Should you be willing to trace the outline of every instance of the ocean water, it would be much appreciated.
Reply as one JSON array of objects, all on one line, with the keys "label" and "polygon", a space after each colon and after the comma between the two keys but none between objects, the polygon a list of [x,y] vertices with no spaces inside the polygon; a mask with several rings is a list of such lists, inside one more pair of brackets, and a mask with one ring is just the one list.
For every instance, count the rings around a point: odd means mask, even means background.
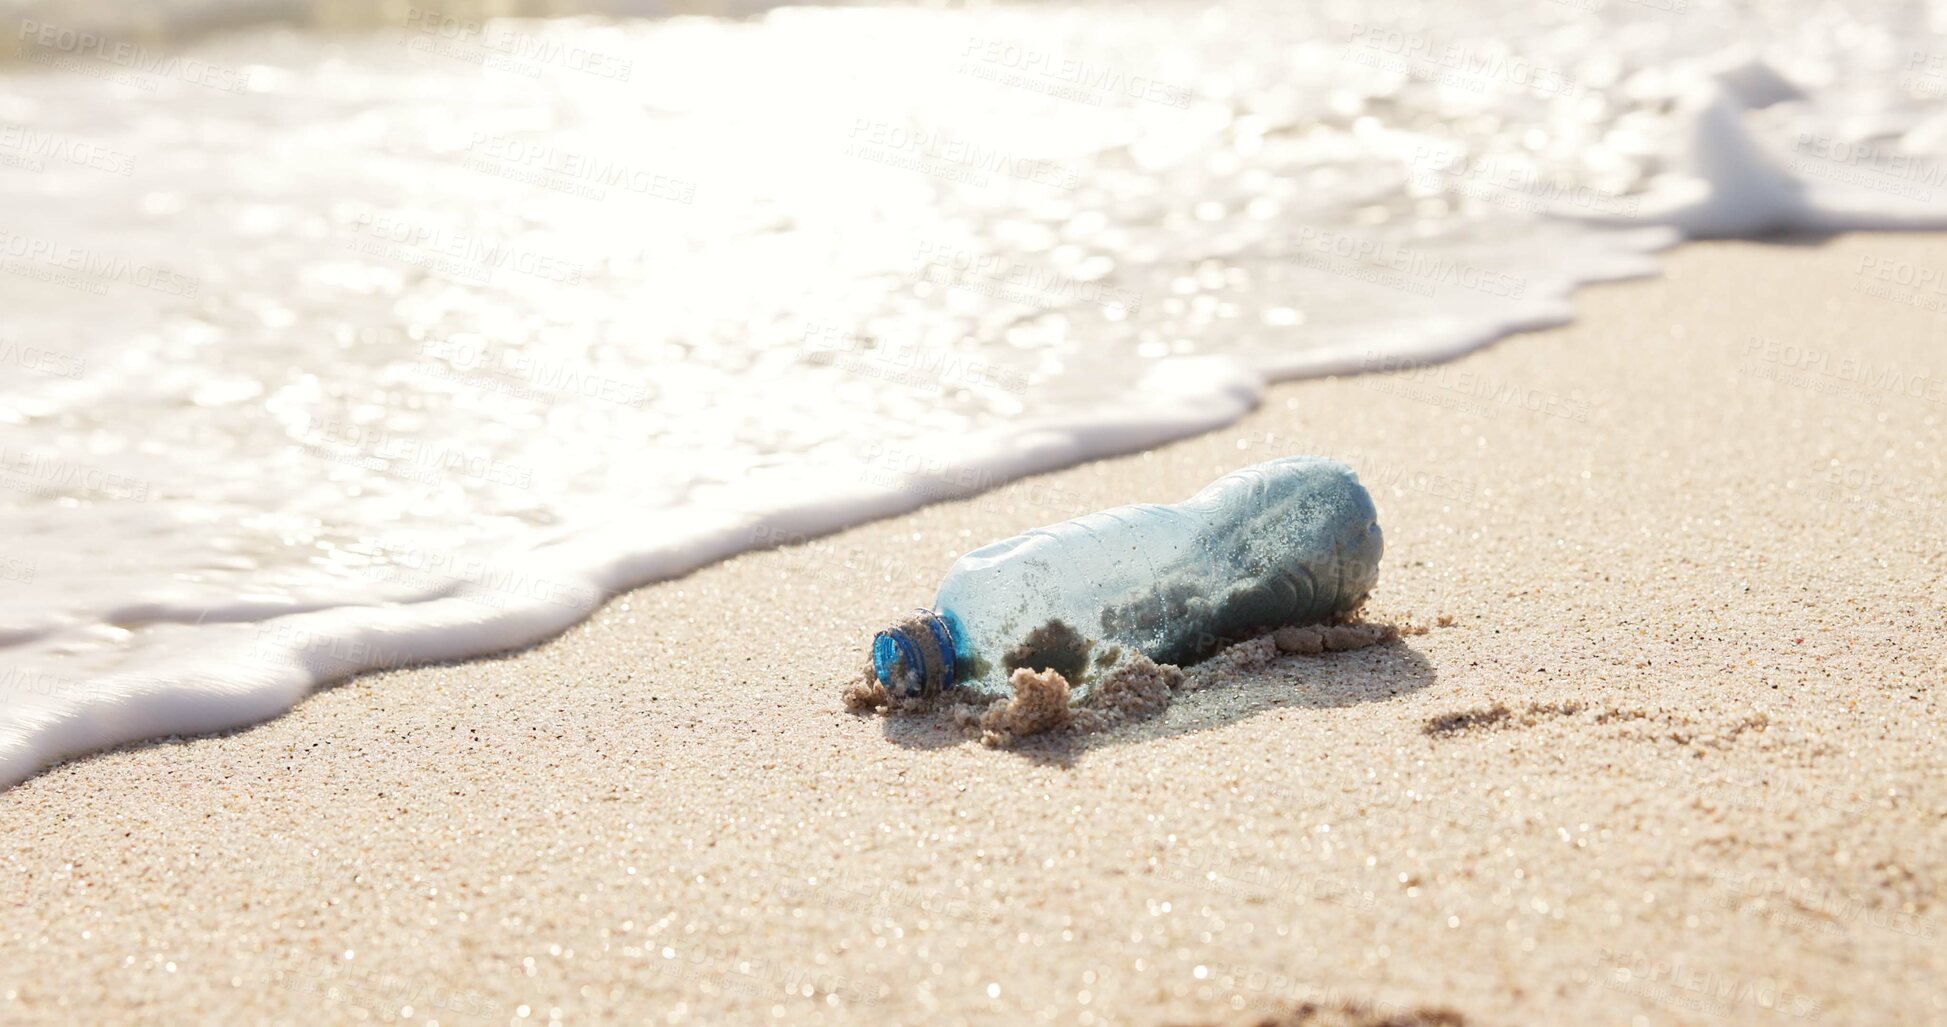
[{"label": "ocean water", "polygon": [[[279,714],[318,685],[365,669],[490,652],[536,641],[585,617],[609,594],[746,550],[1223,425],[1249,409],[1267,381],[1447,359],[1517,330],[1566,321],[1577,284],[1656,272],[1656,252],[1686,237],[1947,225],[1947,3],[1741,4],[1680,0],[1400,6],[1219,2],[802,8],[629,18],[482,19],[453,5],[381,3],[324,16],[303,5],[26,4],[9,15],[0,110],[0,787],[64,757],[135,739],[236,727]],[[1942,266],[1874,269],[1925,302],[1947,301]]]}]

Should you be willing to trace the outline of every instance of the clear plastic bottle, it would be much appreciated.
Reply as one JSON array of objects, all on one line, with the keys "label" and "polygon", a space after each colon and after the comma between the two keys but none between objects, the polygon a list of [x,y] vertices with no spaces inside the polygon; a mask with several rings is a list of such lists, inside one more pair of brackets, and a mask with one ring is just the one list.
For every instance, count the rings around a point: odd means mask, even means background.
[{"label": "clear plastic bottle", "polygon": [[1383,540],[1370,496],[1344,464],[1312,456],[1276,459],[1226,475],[1181,504],[1122,506],[1032,531],[968,552],[951,567],[938,590],[934,610],[921,610],[877,634],[871,647],[874,673],[893,695],[917,696],[959,687],[999,691],[1015,668],[1054,669],[1079,687],[1132,651],[1162,663],[1186,664],[1211,655],[1224,645],[1280,626],[1324,622],[1355,609],[1375,584]]}]

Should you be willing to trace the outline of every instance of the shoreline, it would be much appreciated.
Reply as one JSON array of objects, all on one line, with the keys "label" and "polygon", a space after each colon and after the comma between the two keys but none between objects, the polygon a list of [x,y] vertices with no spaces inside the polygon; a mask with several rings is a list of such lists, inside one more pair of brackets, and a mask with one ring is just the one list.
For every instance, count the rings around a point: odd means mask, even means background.
[{"label": "shoreline", "polygon": [[[131,746],[59,764],[0,794],[0,827],[19,847],[0,867],[0,1018],[30,1022],[189,1015],[467,1022],[604,1019],[796,1023],[1227,1023],[1311,1001],[1454,1013],[1464,1022],[1929,1022],[1947,1014],[1947,957],[1938,953],[1947,888],[1921,860],[1947,844],[1941,769],[1943,396],[1947,357],[1941,313],[1870,293],[1873,267],[1939,264],[1944,235],[1897,232],[1805,242],[1692,242],[1662,254],[1665,276],[1578,289],[1574,324],[1516,335],[1431,369],[1272,384],[1259,408],[1230,426],[1130,456],[1105,458],[776,549],[756,551],[621,595],[563,634],[515,654],[361,676],[320,690],[281,718],[230,733]],[[1177,501],[1228,469],[1295,451],[1347,459],[1374,493],[1388,542],[1371,616],[1455,624],[1354,653],[1275,658],[1180,698],[1162,715],[1055,748],[988,749],[930,725],[851,716],[838,699],[873,628],[925,600],[951,558],[991,539],[1116,504]]]}]

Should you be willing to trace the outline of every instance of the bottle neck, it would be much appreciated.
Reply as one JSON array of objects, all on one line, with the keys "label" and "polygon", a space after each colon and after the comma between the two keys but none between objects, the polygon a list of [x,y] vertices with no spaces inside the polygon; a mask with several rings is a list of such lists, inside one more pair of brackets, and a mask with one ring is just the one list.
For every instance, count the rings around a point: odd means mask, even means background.
[{"label": "bottle neck", "polygon": [[892,697],[913,698],[941,693],[957,685],[954,638],[945,621],[932,610],[915,611],[877,634],[871,646],[874,674]]}]

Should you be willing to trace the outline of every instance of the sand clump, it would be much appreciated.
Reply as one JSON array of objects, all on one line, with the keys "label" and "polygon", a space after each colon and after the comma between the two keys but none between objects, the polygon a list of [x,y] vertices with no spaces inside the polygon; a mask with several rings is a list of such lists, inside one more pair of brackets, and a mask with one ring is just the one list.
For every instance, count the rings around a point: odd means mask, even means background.
[{"label": "sand clump", "polygon": [[878,681],[872,667],[868,664],[861,677],[847,684],[841,691],[841,698],[847,710],[855,713],[888,711],[893,700],[882,683]]},{"label": "sand clump", "polygon": [[994,703],[979,720],[982,743],[992,746],[1003,746],[1018,738],[1042,734],[1070,726],[1074,713],[1070,698],[1071,688],[1065,677],[1058,671],[1020,668],[1013,672],[1009,682],[1013,692],[1010,698]]},{"label": "sand clump", "polygon": [[1216,685],[1234,677],[1259,673],[1280,655],[1274,636],[1267,634],[1226,647],[1211,658],[1193,666],[1186,676],[1184,690],[1192,691]]},{"label": "sand clump", "polygon": [[1246,1021],[1248,1027],[1466,1027],[1467,1019],[1449,1007],[1415,1007],[1407,1009],[1376,1007],[1356,1002],[1328,1003],[1302,1002],[1287,1010]]},{"label": "sand clump", "polygon": [[[1435,738],[1511,728],[1531,728],[1554,718],[1575,716],[1587,708],[1583,702],[1572,700],[1564,702],[1536,702],[1527,704],[1524,711],[1516,711],[1501,701],[1486,707],[1447,713],[1427,719],[1422,726],[1423,733]],[[1600,714],[1597,722],[1606,722]]]},{"label": "sand clump", "polygon": [[1120,661],[1110,673],[1093,687],[1087,697],[1087,708],[1076,713],[1077,724],[1087,730],[1101,730],[1122,722],[1154,716],[1167,708],[1173,693],[1181,688],[1185,679],[1184,673],[1174,665],[1157,663],[1139,654],[1134,654]]},{"label": "sand clump", "polygon": [[1347,651],[1393,640],[1399,636],[1399,630],[1391,625],[1360,623],[1278,628],[1271,636],[1277,649],[1283,653],[1312,654]]},{"label": "sand clump", "polygon": [[1071,686],[1058,672],[1021,669],[1009,680],[1015,694],[991,707],[981,719],[981,742],[1002,748],[1024,738],[1055,731],[1086,735],[1159,715],[1167,709],[1177,693],[1212,687],[1240,676],[1261,672],[1273,661],[1285,654],[1311,655],[1347,651],[1394,640],[1399,634],[1391,625],[1358,623],[1284,629],[1233,645],[1187,671],[1177,666],[1157,663],[1140,654],[1128,653],[1077,702],[1070,701]]},{"label": "sand clump", "polygon": [[[1675,709],[1654,710],[1639,708],[1597,707],[1576,699],[1511,705],[1503,701],[1439,714],[1422,720],[1421,733],[1437,741],[1494,732],[1526,730],[1588,714],[1585,720],[1597,727],[1606,728],[1605,736],[1657,744],[1668,743],[1698,751],[1729,748],[1749,734],[1763,740],[1772,727],[1770,714],[1759,708],[1724,719],[1700,721],[1695,714]],[[1815,739],[1781,735],[1776,744],[1805,744],[1812,752],[1821,750]]]},{"label": "sand clump", "polygon": [[[1390,622],[1397,635],[1403,637],[1427,635],[1436,628],[1444,629],[1457,626],[1457,619],[1452,614],[1440,613],[1430,623],[1411,614],[1393,617]],[[1353,618],[1341,619],[1340,624],[1349,623]]]},{"label": "sand clump", "polygon": [[1258,673],[1284,654],[1312,655],[1347,651],[1396,640],[1402,632],[1391,624],[1351,623],[1284,628],[1228,647],[1187,671],[1133,652],[1121,652],[1106,671],[1097,659],[1094,680],[1078,700],[1076,683],[1056,667],[1017,667],[1009,678],[1009,695],[952,694],[911,698],[894,697],[876,679],[870,667],[840,691],[847,711],[888,715],[936,715],[988,747],[1007,748],[1025,739],[1056,734],[1075,736],[1092,734],[1159,715],[1168,709],[1176,694],[1216,686],[1236,677]]},{"label": "sand clump", "polygon": [[982,744],[1002,748],[1022,738],[1064,730],[1072,734],[1089,734],[1159,714],[1169,706],[1174,692],[1181,688],[1186,677],[1177,666],[1155,662],[1139,654],[1129,654],[1090,688],[1081,702],[1072,701],[1070,684],[1058,671],[1018,669],[1010,679],[1013,696],[990,705],[979,721]]}]

